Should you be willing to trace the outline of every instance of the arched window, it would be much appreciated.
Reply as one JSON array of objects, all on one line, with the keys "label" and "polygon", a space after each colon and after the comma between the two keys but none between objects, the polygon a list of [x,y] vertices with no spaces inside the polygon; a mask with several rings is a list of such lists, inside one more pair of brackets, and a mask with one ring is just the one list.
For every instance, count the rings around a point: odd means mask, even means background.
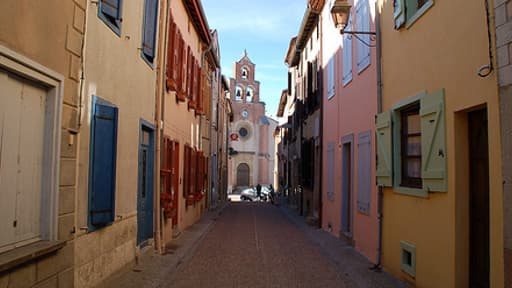
[{"label": "arched window", "polygon": [[242,99],[242,91],[241,87],[237,86],[236,88],[235,101],[241,101]]},{"label": "arched window", "polygon": [[243,67],[245,68],[242,68],[242,79],[247,79],[248,77],[248,72],[247,68]]},{"label": "arched window", "polygon": [[253,97],[254,93],[252,88],[250,87],[247,88],[246,97],[246,102],[252,102]]}]

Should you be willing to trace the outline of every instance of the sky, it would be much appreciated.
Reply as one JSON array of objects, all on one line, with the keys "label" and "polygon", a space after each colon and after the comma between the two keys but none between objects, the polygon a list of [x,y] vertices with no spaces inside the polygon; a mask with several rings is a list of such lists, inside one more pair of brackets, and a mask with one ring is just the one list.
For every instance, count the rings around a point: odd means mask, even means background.
[{"label": "sky", "polygon": [[201,0],[210,29],[218,30],[222,72],[228,79],[233,77],[233,66],[236,61],[240,60],[246,48],[248,56],[256,66],[255,79],[260,82],[260,101],[266,102],[266,114],[276,119],[277,110],[282,90],[287,88],[287,67],[284,61],[290,39],[298,34],[301,22],[307,6],[307,0]]}]

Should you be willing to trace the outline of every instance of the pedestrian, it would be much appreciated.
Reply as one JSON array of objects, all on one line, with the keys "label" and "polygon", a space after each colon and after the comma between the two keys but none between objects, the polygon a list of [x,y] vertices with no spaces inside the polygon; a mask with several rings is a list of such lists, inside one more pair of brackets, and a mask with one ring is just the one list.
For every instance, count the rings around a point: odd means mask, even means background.
[{"label": "pedestrian", "polygon": [[261,185],[258,183],[256,187],[257,196],[258,200],[260,199],[261,195]]}]

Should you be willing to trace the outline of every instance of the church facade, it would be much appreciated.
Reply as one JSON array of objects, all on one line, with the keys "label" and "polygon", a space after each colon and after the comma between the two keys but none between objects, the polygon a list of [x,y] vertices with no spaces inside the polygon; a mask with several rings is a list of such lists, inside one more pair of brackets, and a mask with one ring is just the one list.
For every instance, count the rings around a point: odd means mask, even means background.
[{"label": "church facade", "polygon": [[245,51],[243,57],[237,62],[235,62],[233,73],[235,78],[230,78],[230,93],[233,111],[233,120],[230,124],[230,133],[229,137],[230,147],[228,162],[229,166],[229,178],[228,182],[230,191],[241,188],[250,186],[274,184],[274,163],[275,153],[273,132],[277,126],[277,121],[265,116],[265,103],[260,100],[260,82],[255,80],[255,64],[251,62]]}]

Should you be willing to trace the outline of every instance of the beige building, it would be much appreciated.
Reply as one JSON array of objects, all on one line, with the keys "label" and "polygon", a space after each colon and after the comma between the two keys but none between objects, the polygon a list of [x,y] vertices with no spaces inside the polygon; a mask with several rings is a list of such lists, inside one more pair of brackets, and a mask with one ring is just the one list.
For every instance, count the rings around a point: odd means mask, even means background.
[{"label": "beige building", "polygon": [[82,46],[84,36],[86,1],[42,1],[0,1],[0,156],[0,231],[0,287],[72,287],[74,280],[73,267],[75,263],[74,251],[76,247],[75,228],[76,205],[78,133],[82,124],[78,116],[81,96],[79,86],[83,63]]},{"label": "beige building", "polygon": [[92,287],[134,259],[139,249],[152,243],[154,231],[153,215],[154,199],[155,124],[156,46],[158,1],[133,1],[106,0],[97,2],[88,2],[87,12],[82,92],[79,121],[80,125],[78,184],[75,247],[75,287]]},{"label": "beige building", "polygon": [[265,103],[260,100],[259,88],[260,84],[255,78],[255,64],[251,62],[245,51],[243,56],[234,66],[234,78],[230,78],[230,92],[233,110],[234,119],[230,126],[230,155],[228,173],[229,184],[227,189],[232,190],[238,187],[256,186],[257,184],[266,185],[273,184],[273,164],[274,154],[273,133],[277,125],[276,121],[265,116]]}]

